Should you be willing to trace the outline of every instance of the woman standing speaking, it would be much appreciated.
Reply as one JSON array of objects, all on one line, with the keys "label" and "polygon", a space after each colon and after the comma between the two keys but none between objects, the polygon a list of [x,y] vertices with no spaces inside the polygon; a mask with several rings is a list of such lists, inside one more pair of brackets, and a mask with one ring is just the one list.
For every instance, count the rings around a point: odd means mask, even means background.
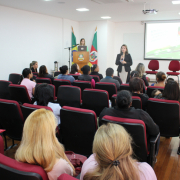
[{"label": "woman standing speaking", "polygon": [[118,76],[121,76],[122,82],[129,82],[130,77],[130,73],[131,69],[130,66],[133,64],[132,61],[131,55],[128,53],[128,49],[126,45],[124,43],[121,47],[121,49],[120,54],[117,54],[116,63],[117,66],[118,64],[118,70],[117,68],[118,74]]}]

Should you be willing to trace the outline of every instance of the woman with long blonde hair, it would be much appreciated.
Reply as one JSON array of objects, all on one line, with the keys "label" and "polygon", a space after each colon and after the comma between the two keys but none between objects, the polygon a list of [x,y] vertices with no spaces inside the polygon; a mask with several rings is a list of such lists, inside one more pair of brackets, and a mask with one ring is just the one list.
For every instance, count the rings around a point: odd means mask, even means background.
[{"label": "woman with long blonde hair", "polygon": [[132,158],[133,151],[131,145],[132,140],[130,136],[122,126],[115,124],[109,123],[106,125],[102,125],[98,130],[95,135],[93,146],[93,152],[94,154],[90,156],[88,160],[86,160],[82,167],[81,176],[80,180],[157,180],[156,176],[152,168],[146,163],[139,163]]},{"label": "woman with long blonde hair", "polygon": [[56,137],[55,132],[57,124],[56,123],[54,114],[50,111],[45,109],[40,109],[31,113],[26,120],[24,126],[23,131],[23,135],[21,143],[17,151],[16,150],[15,159],[18,161],[23,162],[31,164],[35,164],[41,166],[47,173],[49,180],[57,180],[57,179],[60,175],[64,173],[68,174],[72,176],[75,175],[75,171],[73,166],[68,159],[65,154],[64,148],[62,144],[59,143]]}]

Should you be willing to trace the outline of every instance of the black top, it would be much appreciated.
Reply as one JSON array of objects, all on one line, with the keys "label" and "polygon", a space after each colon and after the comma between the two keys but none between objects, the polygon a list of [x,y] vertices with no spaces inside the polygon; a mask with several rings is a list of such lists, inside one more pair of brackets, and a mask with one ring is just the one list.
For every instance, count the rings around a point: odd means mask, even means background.
[{"label": "black top", "polygon": [[148,103],[149,96],[146,94],[141,93],[141,94],[136,93],[132,93],[132,96],[137,96],[141,98],[142,105],[142,109],[146,111],[147,107],[147,103]]},{"label": "black top", "polygon": [[129,54],[125,54],[125,58],[124,61],[128,62],[126,64],[122,64],[120,61],[120,58],[122,54],[117,54],[116,63],[114,64],[118,65],[117,71],[120,72],[122,71],[122,66],[125,66],[125,70],[126,72],[130,72],[131,70],[130,66],[133,64],[132,61],[131,55]]},{"label": "black top", "polygon": [[49,74],[45,74],[43,77],[41,76],[43,78],[50,78],[52,83],[53,83],[54,79],[54,77],[53,76]]},{"label": "black top", "polygon": [[37,72],[37,68],[36,71],[33,67],[31,68],[32,72]]},{"label": "black top", "polygon": [[78,76],[78,80],[87,81],[91,81],[92,79],[92,77],[88,75],[83,75],[85,74]]},{"label": "black top", "polygon": [[95,75],[99,76],[100,80],[103,78],[102,74],[100,74],[97,72],[91,72],[90,76],[91,75]]},{"label": "black top", "polygon": [[143,75],[142,78],[145,84],[145,86],[149,86],[149,84],[147,80],[145,75]]},{"label": "black top", "polygon": [[136,109],[133,107],[132,107],[125,109],[121,109],[117,107],[114,107],[110,108],[104,108],[104,110],[100,113],[99,118],[99,127],[102,123],[102,120],[103,116],[107,115],[116,117],[127,118],[141,120],[145,123],[146,127],[146,129],[147,139],[150,136],[156,136],[159,132],[159,127],[155,124],[153,120],[149,115],[148,113],[140,109]]}]

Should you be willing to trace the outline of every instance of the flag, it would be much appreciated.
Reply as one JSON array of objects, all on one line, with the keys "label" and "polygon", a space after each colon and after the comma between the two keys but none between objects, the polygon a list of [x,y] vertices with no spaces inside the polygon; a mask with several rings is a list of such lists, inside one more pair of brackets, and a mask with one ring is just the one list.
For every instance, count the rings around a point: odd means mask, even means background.
[{"label": "flag", "polygon": [[89,60],[92,65],[95,64],[99,63],[98,62],[97,46],[97,27],[96,27],[93,40],[90,53],[90,57]]},{"label": "flag", "polygon": [[73,52],[76,51],[77,51],[76,40],[76,38],[74,34],[73,27],[72,28],[72,47],[71,45],[72,49],[72,63],[73,61]]}]

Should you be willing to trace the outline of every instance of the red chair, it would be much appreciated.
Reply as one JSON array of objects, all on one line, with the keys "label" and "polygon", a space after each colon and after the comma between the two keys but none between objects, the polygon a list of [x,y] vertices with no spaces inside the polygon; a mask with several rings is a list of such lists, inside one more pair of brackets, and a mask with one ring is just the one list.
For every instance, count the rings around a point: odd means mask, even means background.
[{"label": "red chair", "polygon": [[74,80],[78,80],[78,76],[80,75],[72,74],[67,74],[72,76],[76,79]]},{"label": "red chair", "polygon": [[54,71],[54,77],[58,76],[61,72],[60,71],[56,71],[55,73]]},{"label": "red chair", "polygon": [[129,84],[121,84],[120,86],[120,90],[126,90],[131,92],[131,90]]},{"label": "red chair", "polygon": [[95,81],[95,83],[100,81],[100,79],[98,75],[90,75]]},{"label": "red chair", "polygon": [[60,127],[60,136],[62,139],[62,143],[67,151],[72,151],[75,153],[83,155],[89,157],[92,153],[92,146],[94,138],[97,128],[97,118],[95,112],[91,110],[84,109],[71,107],[67,106],[64,106],[61,108],[60,115],[61,122]]},{"label": "red chair", "polygon": [[66,106],[68,106],[80,108],[81,104],[81,88],[79,87],[74,86],[62,85],[63,86],[59,86],[58,90],[57,101],[60,105],[61,107]]},{"label": "red chair", "polygon": [[29,115],[34,111],[38,109],[44,108],[45,109],[49,110],[53,112],[51,108],[46,106],[33,105],[33,104],[24,103],[21,107],[22,113],[25,121]]},{"label": "red chair", "polygon": [[55,102],[57,100],[56,91],[56,89],[54,85],[52,84],[47,84],[53,88],[53,92],[54,100]]},{"label": "red chair", "polygon": [[61,174],[63,175],[59,176],[57,180],[77,180],[77,179],[67,174]]},{"label": "red chair", "polygon": [[54,82],[53,83],[55,87],[56,91],[56,97],[58,93],[58,90],[59,86],[64,85],[71,85],[71,82],[69,80],[59,79],[54,79]]},{"label": "red chair", "polygon": [[179,75],[180,73],[176,71],[179,71],[180,69],[180,65],[179,61],[175,60],[172,60],[169,65],[169,70],[174,72],[169,72],[165,73],[167,74],[167,79],[169,75],[170,76],[177,76],[178,78],[178,85],[179,83]]},{"label": "red chair", "polygon": [[[0,154],[4,154],[4,144],[2,136],[0,135]],[[0,129],[0,134],[3,133],[5,130]]]},{"label": "red chair", "polygon": [[27,103],[31,103],[31,97],[30,99],[28,91],[26,87],[26,86],[23,85],[9,84],[9,86],[8,86],[10,94],[11,100],[14,100],[20,103],[20,104]]},{"label": "red chair", "polygon": [[15,73],[11,73],[9,76],[9,81],[13,83],[14,84],[18,84],[20,82],[22,75],[20,74]]},{"label": "red chair", "polygon": [[36,72],[32,72],[34,77],[34,74],[37,78],[38,77],[38,73]]},{"label": "red chair", "polygon": [[52,82],[50,78],[43,78],[37,77],[36,80],[37,83],[43,83],[52,84]]},{"label": "red chair", "polygon": [[[107,115],[102,118],[102,122],[103,124],[110,123],[114,123],[119,124],[124,127],[131,136],[133,138],[133,142],[134,142],[132,145],[135,156],[136,159],[141,162],[145,162],[149,163],[153,168],[155,163],[156,147],[157,141],[160,135],[159,133],[156,137],[151,137],[148,139],[147,140],[146,133],[146,127],[145,123],[141,120],[133,119],[123,118],[108,116]],[[148,148],[148,144],[150,144],[150,147],[148,151]]]},{"label": "red chair", "polygon": [[99,115],[105,107],[109,107],[109,96],[108,92],[104,90],[94,89],[85,89],[83,92],[83,101],[82,108],[87,109],[93,110],[99,118]]},{"label": "red chair", "polygon": [[118,80],[118,81],[120,84],[121,86],[122,82],[122,81],[120,77],[118,76],[113,76],[113,79]]},{"label": "red chair", "polygon": [[148,65],[148,68],[153,71],[145,71],[147,75],[148,74],[154,74],[155,75],[159,72],[155,70],[159,70],[159,61],[157,60],[151,60]]},{"label": "red chair", "polygon": [[11,83],[12,85],[12,82],[3,80],[0,80],[0,98],[3,99],[9,99],[10,101],[10,95],[8,87]]}]

